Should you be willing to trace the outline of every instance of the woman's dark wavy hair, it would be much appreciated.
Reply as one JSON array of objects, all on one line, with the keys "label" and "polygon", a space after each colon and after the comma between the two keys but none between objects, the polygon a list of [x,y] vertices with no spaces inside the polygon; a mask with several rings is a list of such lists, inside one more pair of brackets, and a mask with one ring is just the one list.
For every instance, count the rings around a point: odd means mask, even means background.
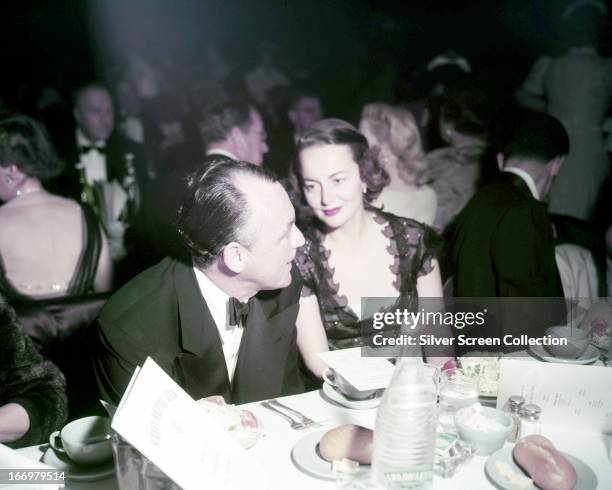
[{"label": "woman's dark wavy hair", "polygon": [[63,162],[59,159],[46,129],[43,124],[30,117],[18,114],[0,116],[0,166],[6,167],[14,164],[20,171],[29,176],[45,180],[60,174],[63,169]]},{"label": "woman's dark wavy hair", "polygon": [[297,157],[295,163],[295,171],[300,181],[301,186],[303,186],[299,156],[302,151],[311,147],[331,145],[345,145],[349,147],[354,160],[358,165],[361,178],[366,185],[365,199],[369,203],[376,199],[390,181],[390,177],[381,164],[379,158],[379,151],[375,148],[369,149],[367,140],[364,135],[348,122],[338,119],[329,118],[321,120],[311,126],[300,138],[297,145]]}]

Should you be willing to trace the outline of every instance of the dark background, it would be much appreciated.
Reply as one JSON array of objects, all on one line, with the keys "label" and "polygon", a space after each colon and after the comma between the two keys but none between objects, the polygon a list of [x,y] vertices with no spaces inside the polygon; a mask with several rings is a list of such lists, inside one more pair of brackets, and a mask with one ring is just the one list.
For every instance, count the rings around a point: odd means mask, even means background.
[{"label": "dark background", "polygon": [[347,94],[342,87],[350,82],[355,86],[370,87],[374,92],[384,85],[385,70],[397,70],[399,85],[394,87],[392,96],[381,92],[380,97],[406,101],[420,96],[415,80],[432,57],[450,47],[468,58],[479,81],[501,97],[507,96],[524,77],[532,62],[539,54],[559,52],[564,46],[558,27],[560,15],[567,2],[563,0],[508,0],[490,1],[438,0],[397,2],[381,0],[92,0],[49,0],[4,3],[0,36],[4,66],[0,88],[2,97],[10,101],[26,90],[50,84],[66,94],[82,83],[97,78],[107,78],[120,68],[126,53],[140,53],[155,63],[171,63],[188,66],[196,62],[208,44],[214,45],[239,76],[256,62],[256,46],[259,41],[270,40],[279,44],[282,66],[290,73],[305,73],[323,93],[328,113],[342,115],[354,94]]}]

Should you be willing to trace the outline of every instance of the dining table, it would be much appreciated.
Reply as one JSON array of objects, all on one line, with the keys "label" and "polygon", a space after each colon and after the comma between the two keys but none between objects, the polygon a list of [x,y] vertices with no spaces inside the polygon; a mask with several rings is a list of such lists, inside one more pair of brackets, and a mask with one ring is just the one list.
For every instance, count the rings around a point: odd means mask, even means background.
[{"label": "dining table", "polygon": [[[314,428],[298,430],[292,428],[286,420],[257,401],[240,406],[254,414],[263,428],[263,435],[254,446],[248,450],[261,465],[269,478],[271,489],[286,490],[329,490],[337,488],[335,481],[317,478],[299,469],[293,460],[292,450],[303,438],[308,437],[314,432],[328,430],[343,424],[354,424],[373,429],[376,421],[377,408],[356,409],[344,406],[331,399],[324,390],[321,389],[277,399],[284,404],[300,412],[321,425]],[[562,426],[547,424],[545,419],[542,424],[542,434],[551,440],[559,450],[582,460],[597,476],[597,489],[607,490],[612,489],[612,467],[611,456],[612,434],[573,430],[570,421]],[[451,478],[433,477],[433,490],[468,489],[473,490],[499,488],[490,480],[485,471],[485,466],[488,456],[473,455]],[[117,478],[112,476],[102,480],[85,482],[66,479],[65,488],[71,490],[118,490]],[[44,452],[48,449],[47,444],[22,448],[17,451],[33,460],[40,460]],[[506,443],[505,447],[512,447],[512,443]]]}]

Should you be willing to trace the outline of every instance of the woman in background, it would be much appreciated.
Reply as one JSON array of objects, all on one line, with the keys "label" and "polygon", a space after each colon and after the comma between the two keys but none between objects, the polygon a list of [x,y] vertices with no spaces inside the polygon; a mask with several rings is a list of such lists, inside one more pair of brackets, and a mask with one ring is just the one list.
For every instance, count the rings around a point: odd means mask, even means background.
[{"label": "woman in background", "polygon": [[0,118],[0,201],[5,202],[0,208],[0,289],[8,298],[40,298],[84,294],[92,290],[101,291],[111,288],[112,265],[106,240],[92,211],[72,200],[48,193],[43,187],[42,180],[55,176],[61,171],[61,163],[56,155],[45,129],[39,122],[22,115],[13,115]]},{"label": "woman in background", "polygon": [[599,192],[610,170],[610,161],[606,150],[603,132],[603,124],[608,110],[612,103],[612,59],[603,57],[598,53],[599,35],[605,20],[607,10],[605,2],[599,0],[585,1],[576,0],[567,5],[563,13],[563,26],[568,43],[568,49],[558,57],[544,56],[538,59],[515,95],[518,102],[529,109],[544,111],[561,121],[569,134],[571,151],[564,161],[549,194],[549,211],[556,214],[567,215],[586,220],[592,219]]},{"label": "woman in background", "polygon": [[316,218],[302,230],[308,241],[297,253],[296,260],[303,279],[303,290],[297,322],[298,345],[307,366],[316,375],[320,376],[325,366],[316,356],[318,352],[362,345],[361,330],[361,300],[365,297],[401,298],[403,307],[415,307],[419,297],[442,297],[442,285],[436,258],[437,236],[429,227],[413,220],[396,216],[372,205],[389,181],[389,176],[378,158],[379,150],[369,148],[365,136],[350,124],[336,119],[326,119],[315,123],[298,141],[297,173],[307,202]]},{"label": "woman in background", "polygon": [[436,213],[437,203],[435,191],[429,186],[423,184],[428,180],[426,162],[417,125],[411,113],[406,109],[381,103],[373,103],[365,106],[361,112],[360,131],[367,139],[370,146],[379,150],[379,160],[390,179],[389,184],[384,187],[372,204],[398,216],[410,218],[429,225],[433,224]]},{"label": "woman in background", "polygon": [[434,150],[427,154],[428,168],[432,186],[438,196],[438,206],[434,226],[438,231],[443,231],[446,227],[463,208],[475,192],[481,173],[481,162],[487,146],[487,123],[484,114],[485,99],[475,91],[462,91],[450,94],[441,100],[439,126],[441,138],[448,146]]}]

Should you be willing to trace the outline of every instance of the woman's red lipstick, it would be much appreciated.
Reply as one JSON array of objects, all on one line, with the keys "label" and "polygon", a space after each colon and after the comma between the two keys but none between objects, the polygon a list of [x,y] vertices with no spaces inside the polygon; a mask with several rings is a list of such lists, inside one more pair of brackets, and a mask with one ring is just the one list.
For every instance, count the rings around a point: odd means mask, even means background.
[{"label": "woman's red lipstick", "polygon": [[341,209],[341,207],[337,207],[337,208],[330,209],[324,210],[326,209],[322,210],[322,211],[325,216],[333,216],[337,214]]}]

